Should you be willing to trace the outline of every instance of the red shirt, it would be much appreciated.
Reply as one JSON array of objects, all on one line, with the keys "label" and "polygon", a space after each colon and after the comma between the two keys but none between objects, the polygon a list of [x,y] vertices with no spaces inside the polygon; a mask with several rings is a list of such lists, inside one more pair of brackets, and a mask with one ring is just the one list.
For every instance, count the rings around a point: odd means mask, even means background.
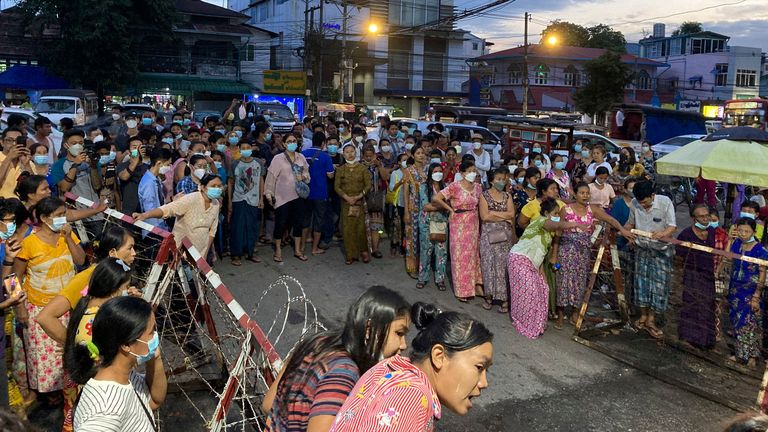
[{"label": "red shirt", "polygon": [[426,375],[406,358],[396,355],[377,364],[363,375],[339,411],[330,432],[432,432],[436,421],[441,418],[441,405]]}]

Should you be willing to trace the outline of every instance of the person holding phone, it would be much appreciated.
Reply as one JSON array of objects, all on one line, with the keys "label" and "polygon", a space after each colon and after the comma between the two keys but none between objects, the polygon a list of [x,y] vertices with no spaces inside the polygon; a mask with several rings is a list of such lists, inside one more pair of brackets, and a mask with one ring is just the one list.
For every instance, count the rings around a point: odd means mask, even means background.
[{"label": "person holding phone", "polygon": [[29,161],[29,151],[26,146],[26,139],[22,130],[14,127],[9,127],[3,131],[0,136],[2,139],[2,152],[0,152],[0,197],[11,198],[15,196],[14,191],[19,175],[24,171],[28,169]]}]

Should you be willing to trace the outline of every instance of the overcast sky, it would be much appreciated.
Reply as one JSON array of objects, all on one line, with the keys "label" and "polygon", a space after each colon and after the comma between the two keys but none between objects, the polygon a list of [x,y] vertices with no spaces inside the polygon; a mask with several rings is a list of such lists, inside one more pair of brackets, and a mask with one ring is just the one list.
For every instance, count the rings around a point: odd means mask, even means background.
[{"label": "overcast sky", "polygon": [[[628,42],[637,42],[645,32],[651,33],[654,22],[666,23],[667,36],[684,21],[701,21],[705,29],[731,36],[730,45],[759,47],[768,53],[768,0],[515,0],[484,15],[459,21],[458,26],[468,30],[495,43],[494,51],[517,46],[523,44],[523,15],[526,10],[532,14],[533,20],[530,24],[529,33],[532,43],[538,42],[541,31],[549,21],[560,19],[587,26],[606,23],[623,32]],[[492,2],[489,0],[454,0],[454,4],[463,9],[468,9]],[[205,0],[216,5],[226,5],[226,0]]]}]

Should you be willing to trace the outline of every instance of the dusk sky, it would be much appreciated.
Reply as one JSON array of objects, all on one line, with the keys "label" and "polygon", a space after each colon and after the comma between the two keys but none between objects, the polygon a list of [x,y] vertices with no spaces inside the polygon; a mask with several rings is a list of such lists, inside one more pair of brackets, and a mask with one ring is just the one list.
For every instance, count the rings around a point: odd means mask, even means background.
[{"label": "dusk sky", "polygon": [[[516,0],[481,16],[459,21],[457,26],[468,30],[495,43],[493,51],[521,45],[523,41],[523,15],[526,10],[534,16],[529,28],[532,43],[538,42],[540,32],[550,20],[560,19],[587,26],[599,24],[608,24],[623,32],[628,42],[636,42],[643,37],[643,32],[651,33],[654,22],[666,23],[668,35],[684,21],[701,21],[705,29],[731,36],[730,45],[759,47],[768,52],[768,8],[765,0],[563,0]],[[462,9],[468,9],[490,2],[490,0],[453,0]],[[226,5],[226,0],[205,0],[216,5]]]}]

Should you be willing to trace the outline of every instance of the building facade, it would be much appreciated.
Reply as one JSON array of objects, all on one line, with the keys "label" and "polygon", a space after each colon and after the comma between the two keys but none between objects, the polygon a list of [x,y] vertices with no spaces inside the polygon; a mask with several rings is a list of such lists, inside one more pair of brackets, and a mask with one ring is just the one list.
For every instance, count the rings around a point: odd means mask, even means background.
[{"label": "building facade", "polygon": [[[538,44],[530,44],[528,48],[528,72],[529,82],[528,107],[529,111],[554,111],[571,112],[575,110],[573,96],[575,91],[586,83],[587,78],[584,68],[586,62],[598,58],[606,52],[602,49]],[[481,56],[472,60],[473,67],[473,77],[479,81],[482,104],[502,107],[517,112],[521,112],[523,103],[525,68],[523,46]],[[655,91],[656,79],[664,63],[624,53],[620,59],[632,69],[635,75],[635,81],[625,90],[625,103],[654,103],[654,96],[664,99],[668,96]]]},{"label": "building facade", "polygon": [[[278,34],[279,45],[274,49],[276,68],[286,70],[306,70],[309,76],[309,88],[312,99],[322,101],[342,101],[368,106],[381,105],[394,107],[396,115],[421,116],[430,103],[461,103],[465,97],[461,86],[470,77],[466,59],[488,52],[486,42],[463,30],[454,28],[447,18],[455,14],[452,0],[377,1],[363,0],[350,0],[345,3],[295,0],[229,0],[228,8],[251,17],[250,23]],[[370,31],[370,24],[377,26],[377,31]]]},{"label": "building facade", "polygon": [[693,109],[700,108],[706,116],[716,117],[724,101],[732,99],[745,99],[758,97],[761,93],[761,77],[763,73],[764,56],[760,48],[729,45],[730,37],[725,35],[707,31],[697,33],[666,36],[664,24],[656,24],[654,28],[654,35],[640,41],[641,56],[668,63],[670,68],[659,75],[659,86],[674,93],[677,107],[681,109]]}]

